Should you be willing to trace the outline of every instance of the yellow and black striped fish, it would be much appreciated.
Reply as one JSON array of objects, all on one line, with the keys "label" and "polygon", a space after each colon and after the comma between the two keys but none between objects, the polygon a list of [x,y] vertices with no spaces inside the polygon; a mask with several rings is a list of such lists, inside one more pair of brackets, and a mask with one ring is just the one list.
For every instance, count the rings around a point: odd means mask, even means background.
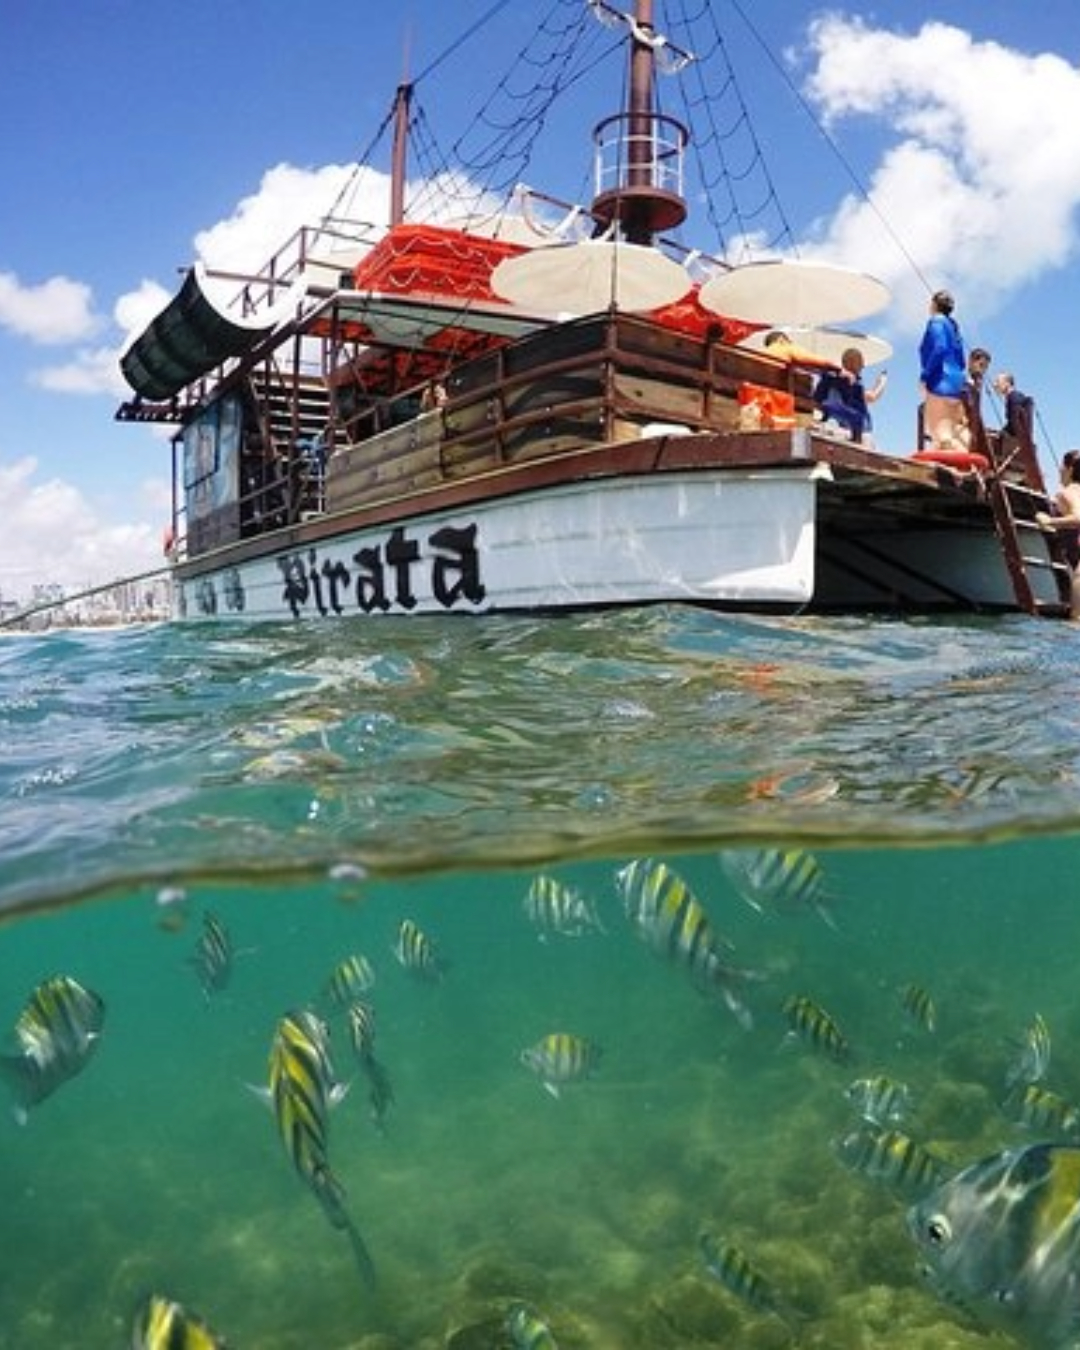
[{"label": "yellow and black striped fish", "polygon": [[357,1001],[348,1006],[347,1017],[350,1039],[358,1061],[368,1081],[372,1119],[377,1129],[382,1131],[386,1114],[395,1099],[388,1073],[383,1065],[375,1056],[375,1009],[368,1003]]},{"label": "yellow and black striped fish", "polygon": [[57,975],[44,980],[34,989],[16,1021],[13,1032],[19,1052],[0,1056],[0,1074],[13,1090],[15,1118],[24,1125],[30,1108],[37,1105],[82,1071],[95,1051],[104,1026],[105,1004],[101,997],[68,975]]},{"label": "yellow and black striped fish", "polygon": [[1020,1037],[1016,1047],[1016,1054],[1006,1071],[1006,1087],[1011,1090],[1019,1084],[1028,1084],[1040,1082],[1047,1076],[1051,1059],[1051,1038],[1048,1026],[1041,1014],[1036,1013],[1032,1021]]},{"label": "yellow and black striped fish", "polygon": [[925,988],[915,983],[909,983],[900,990],[901,1007],[913,1025],[929,1033],[935,1033],[937,1024],[937,1013],[933,998]]},{"label": "yellow and black striped fish", "polygon": [[371,962],[365,955],[354,953],[341,960],[334,969],[327,982],[326,991],[331,1001],[338,1007],[346,1008],[361,995],[370,990],[375,985],[375,973]]},{"label": "yellow and black striped fish", "polygon": [[577,937],[587,933],[604,931],[593,904],[577,891],[548,874],[541,874],[533,878],[523,904],[523,909],[530,922],[538,931],[542,940],[548,935]]},{"label": "yellow and black striped fish", "polygon": [[329,1051],[329,1028],[316,1014],[305,1008],[288,1012],[277,1024],[269,1056],[269,1093],[282,1143],[295,1168],[319,1201],[332,1226],[347,1233],[363,1275],[369,1285],[375,1282],[374,1266],[365,1244],[346,1210],[344,1188],[330,1168],[327,1148],[329,1107],[343,1097],[345,1089],[336,1082]]},{"label": "yellow and black striped fish", "polygon": [[713,926],[704,908],[683,879],[664,863],[645,858],[631,862],[616,872],[616,883],[627,915],[638,934],[657,953],[683,967],[700,989],[717,991],[743,1026],[752,1026],[752,1017],[742,997],[742,989],[748,981],[759,978],[756,973],[728,964],[727,957],[733,946]]},{"label": "yellow and black striped fish", "polygon": [[912,1094],[908,1086],[885,1075],[877,1075],[853,1081],[845,1090],[845,1096],[864,1120],[879,1127],[886,1127],[901,1121],[909,1115],[912,1107]]},{"label": "yellow and black striped fish", "polygon": [[743,900],[760,913],[793,914],[812,910],[831,927],[837,927],[829,908],[824,870],[813,853],[801,848],[762,848],[758,849],[729,849],[721,852],[720,859],[724,871]]},{"label": "yellow and black striped fish", "polygon": [[699,1236],[699,1247],[705,1268],[709,1275],[757,1312],[776,1315],[787,1322],[791,1317],[790,1311],[772,1284],[750,1261],[740,1247],[733,1243],[720,1243],[711,1233],[705,1232]]},{"label": "yellow and black striped fish", "polygon": [[518,1302],[512,1305],[508,1311],[505,1322],[505,1330],[513,1350],[558,1350],[557,1343],[548,1325],[524,1303]]},{"label": "yellow and black striped fish", "polygon": [[1036,1083],[1018,1083],[1006,1098],[1005,1109],[1014,1120],[1023,1127],[1043,1135],[1072,1142],[1080,1142],[1080,1108],[1054,1092]]},{"label": "yellow and black striped fish", "polygon": [[433,943],[423,930],[411,919],[401,921],[394,949],[394,955],[403,968],[423,980],[434,982],[441,979],[447,967],[445,962],[437,953]]},{"label": "yellow and black striped fish", "polygon": [[558,1032],[547,1035],[534,1045],[522,1051],[520,1057],[521,1062],[535,1073],[546,1090],[555,1097],[559,1098],[561,1085],[586,1079],[599,1064],[603,1052],[595,1042],[571,1033]]},{"label": "yellow and black striped fish", "polygon": [[942,1182],[951,1170],[945,1162],[905,1133],[895,1129],[887,1130],[865,1127],[856,1130],[836,1141],[834,1146],[837,1157],[850,1170],[890,1190],[902,1198],[912,1200],[926,1194]]},{"label": "yellow and black striped fish", "polygon": [[223,921],[212,912],[206,911],[202,917],[203,929],[195,944],[194,954],[189,958],[207,1000],[227,986],[232,975],[234,956],[233,945],[229,931]]},{"label": "yellow and black striped fish", "polygon": [[834,1018],[808,996],[792,995],[783,1004],[783,1012],[789,1024],[789,1037],[798,1038],[835,1061],[845,1063],[851,1059],[852,1053],[850,1045]]},{"label": "yellow and black striped fish", "polygon": [[131,1350],[227,1350],[227,1345],[201,1318],[183,1309],[181,1305],[160,1295],[151,1295],[136,1314],[132,1331]]}]

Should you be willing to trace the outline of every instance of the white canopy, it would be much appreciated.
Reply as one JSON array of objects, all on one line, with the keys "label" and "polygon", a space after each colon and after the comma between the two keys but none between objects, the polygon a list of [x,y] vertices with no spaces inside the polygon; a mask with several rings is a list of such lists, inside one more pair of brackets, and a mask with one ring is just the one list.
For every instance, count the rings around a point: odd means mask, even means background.
[{"label": "white canopy", "polygon": [[703,306],[719,314],[765,324],[807,326],[846,322],[878,311],[888,303],[891,294],[885,284],[868,274],[830,264],[784,259],[775,259],[740,266],[714,275],[702,285],[699,298]]}]

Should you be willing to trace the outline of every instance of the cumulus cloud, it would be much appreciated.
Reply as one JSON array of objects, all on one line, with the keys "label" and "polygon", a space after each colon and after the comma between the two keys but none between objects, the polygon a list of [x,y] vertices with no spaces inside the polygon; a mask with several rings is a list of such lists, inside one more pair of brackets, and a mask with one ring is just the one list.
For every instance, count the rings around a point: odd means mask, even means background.
[{"label": "cumulus cloud", "polygon": [[813,65],[807,91],[827,123],[835,128],[844,119],[863,116],[892,131],[893,142],[868,178],[870,202],[852,194],[820,229],[814,251],[854,262],[890,281],[909,320],[924,316],[926,286],[950,285],[963,295],[967,314],[990,314],[1019,288],[1067,262],[1077,247],[1076,211],[1080,200],[1080,70],[1055,54],[1022,54],[940,22],[927,22],[913,35],[877,29],[860,20],[830,13],[813,22],[808,33]]},{"label": "cumulus cloud", "polygon": [[56,276],[36,285],[24,283],[12,272],[0,272],[0,327],[42,345],[67,343],[84,339],[94,333],[99,327],[99,321],[93,312],[91,288],[85,284],[63,276]]},{"label": "cumulus cloud", "polygon": [[161,481],[149,481],[138,488],[130,506],[142,506],[147,519],[116,524],[105,521],[75,486],[58,478],[41,477],[39,461],[28,456],[0,464],[0,498],[4,503],[4,544],[0,581],[0,593],[6,598],[26,599],[34,582],[46,581],[76,588],[110,581],[162,566],[161,524],[168,487]]}]

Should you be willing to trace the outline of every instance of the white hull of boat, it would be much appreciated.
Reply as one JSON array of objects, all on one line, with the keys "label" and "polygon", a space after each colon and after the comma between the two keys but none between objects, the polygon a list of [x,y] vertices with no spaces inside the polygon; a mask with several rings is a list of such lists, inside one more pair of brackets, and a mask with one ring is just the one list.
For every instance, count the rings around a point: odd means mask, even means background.
[{"label": "white hull of boat", "polygon": [[372,527],[352,528],[342,516],[340,533],[328,533],[333,517],[316,522],[306,539],[294,533],[285,547],[267,535],[257,558],[241,544],[200,560],[197,576],[181,566],[176,587],[177,618],[241,617],[248,619],[331,618],[348,616],[540,611],[670,601],[737,607],[802,607],[814,595],[816,482],[821,470],[801,466],[795,469],[676,473],[581,481]]}]

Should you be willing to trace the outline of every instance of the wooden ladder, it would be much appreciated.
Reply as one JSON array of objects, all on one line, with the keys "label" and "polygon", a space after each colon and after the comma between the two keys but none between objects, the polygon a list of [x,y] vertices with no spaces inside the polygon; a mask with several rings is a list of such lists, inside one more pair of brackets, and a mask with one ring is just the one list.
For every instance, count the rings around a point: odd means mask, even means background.
[{"label": "wooden ladder", "polygon": [[[1042,530],[1035,521],[1036,513],[1049,511],[1051,505],[1029,428],[1016,440],[997,433],[987,433],[981,418],[981,411],[976,407],[972,422],[973,442],[993,467],[986,484],[987,496],[1018,606],[1026,614],[1044,617],[1065,617],[1069,616],[1071,573],[1057,534]],[[1049,574],[1054,584],[1055,599],[1041,599],[1035,577]]]}]

